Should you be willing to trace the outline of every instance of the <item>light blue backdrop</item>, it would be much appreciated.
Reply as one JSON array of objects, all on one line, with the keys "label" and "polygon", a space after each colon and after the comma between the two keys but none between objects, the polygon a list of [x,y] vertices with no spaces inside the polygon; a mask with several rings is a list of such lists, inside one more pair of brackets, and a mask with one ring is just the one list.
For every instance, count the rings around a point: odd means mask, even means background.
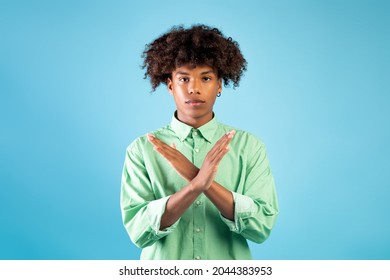
[{"label": "light blue backdrop", "polygon": [[390,115],[389,57],[390,1],[189,1],[0,1],[0,113],[1,117],[0,156],[0,259],[138,259],[139,251],[130,241],[121,223],[119,203],[120,179],[126,147],[134,138],[169,123],[175,105],[163,86],[151,95],[149,82],[143,79],[140,56],[146,44],[176,24],[205,23],[219,28],[227,35],[238,41],[248,62],[248,70],[238,89],[225,89],[215,108],[219,121],[250,131],[259,136],[266,143],[277,186],[280,205],[280,215],[271,237],[263,245],[251,244],[256,259],[390,259],[389,155]]}]

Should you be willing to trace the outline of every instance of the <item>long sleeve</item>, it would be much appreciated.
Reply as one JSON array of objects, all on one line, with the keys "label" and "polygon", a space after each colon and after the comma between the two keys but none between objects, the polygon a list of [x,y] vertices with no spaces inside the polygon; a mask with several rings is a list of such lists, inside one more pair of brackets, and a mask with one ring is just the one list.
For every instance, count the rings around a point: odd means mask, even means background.
[{"label": "long sleeve", "polygon": [[143,158],[140,153],[139,149],[135,142],[128,147],[123,170],[121,188],[121,206],[123,223],[133,243],[142,248],[152,245],[158,240],[164,237],[173,231],[177,225],[177,222],[171,226],[163,230],[159,230],[160,226],[161,217],[165,210],[166,203],[170,196],[156,199],[154,194],[152,188],[148,173]]},{"label": "long sleeve", "polygon": [[266,153],[265,146],[260,142],[256,141],[255,145],[251,150],[253,156],[249,162],[246,171],[245,181],[242,189],[242,193],[232,191],[235,205],[234,221],[230,221],[221,215],[221,218],[231,231],[235,232],[252,241],[258,243],[265,241],[268,237],[274,225],[278,212],[278,204],[274,180],[270,168],[268,159]]}]

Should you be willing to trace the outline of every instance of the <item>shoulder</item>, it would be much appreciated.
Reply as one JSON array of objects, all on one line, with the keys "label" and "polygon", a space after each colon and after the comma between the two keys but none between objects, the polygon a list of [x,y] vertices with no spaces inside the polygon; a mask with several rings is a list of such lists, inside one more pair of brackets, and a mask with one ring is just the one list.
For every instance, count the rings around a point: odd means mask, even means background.
[{"label": "shoulder", "polygon": [[259,137],[252,133],[245,130],[235,128],[231,126],[223,125],[226,130],[226,132],[231,131],[233,128],[236,132],[233,138],[229,144],[233,153],[234,154],[239,155],[240,158],[248,163],[248,166],[253,166],[259,163],[267,161],[267,149],[265,143]]},{"label": "shoulder", "polygon": [[245,146],[248,148],[256,147],[261,148],[259,147],[264,147],[265,145],[261,138],[260,138],[254,134],[245,130],[240,129],[232,126],[220,123],[219,122],[219,127],[223,133],[226,133],[232,130],[235,130],[235,134],[233,138],[231,143],[234,144],[238,144],[241,146]]},{"label": "shoulder", "polygon": [[149,132],[134,139],[127,147],[127,152],[134,153],[138,153],[142,154],[145,149],[148,149],[152,147],[152,146],[147,137],[148,134],[152,134],[156,136],[158,138],[162,140],[163,139],[170,136],[172,133],[172,131],[169,124],[165,126],[160,128]]}]

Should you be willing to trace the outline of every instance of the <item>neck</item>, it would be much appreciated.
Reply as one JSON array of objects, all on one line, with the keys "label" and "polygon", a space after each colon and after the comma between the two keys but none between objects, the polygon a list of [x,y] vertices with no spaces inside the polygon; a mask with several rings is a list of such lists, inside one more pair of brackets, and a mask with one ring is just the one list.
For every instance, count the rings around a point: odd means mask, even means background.
[{"label": "neck", "polygon": [[203,116],[195,117],[190,117],[181,115],[180,112],[176,111],[175,113],[175,117],[180,121],[194,128],[198,128],[202,126],[212,120],[214,116],[214,113],[212,112]]}]

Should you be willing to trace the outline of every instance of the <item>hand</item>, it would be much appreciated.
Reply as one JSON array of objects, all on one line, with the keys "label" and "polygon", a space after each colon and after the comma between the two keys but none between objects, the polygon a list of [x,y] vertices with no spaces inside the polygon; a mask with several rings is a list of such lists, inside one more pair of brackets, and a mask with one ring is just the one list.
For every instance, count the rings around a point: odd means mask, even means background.
[{"label": "hand", "polygon": [[199,188],[203,191],[207,191],[210,187],[212,182],[213,182],[217,172],[219,164],[222,159],[226,154],[229,150],[229,146],[228,146],[235,133],[234,129],[224,135],[218,140],[214,146],[208,153],[199,171],[196,176],[191,182],[195,188]]},{"label": "hand", "polygon": [[148,139],[153,145],[155,150],[160,153],[181,176],[190,182],[190,184],[181,189],[170,197],[166,205],[165,211],[161,218],[160,229],[164,229],[176,222],[202,192],[205,192],[206,196],[212,201],[225,217],[232,220],[234,219],[234,205],[232,193],[216,183],[214,188],[210,188],[217,172],[219,163],[229,149],[228,145],[236,132],[232,131],[221,137],[214,146],[208,153],[204,161],[200,170],[195,166],[182,154],[177,150],[174,145],[170,146],[164,143],[153,135],[149,134]]},{"label": "hand", "polygon": [[152,134],[148,134],[148,139],[153,145],[155,150],[159,153],[166,159],[167,159],[170,164],[183,178],[189,182],[198,174],[199,169],[194,165],[181,153],[177,150],[174,144],[170,146],[160,140]]}]

